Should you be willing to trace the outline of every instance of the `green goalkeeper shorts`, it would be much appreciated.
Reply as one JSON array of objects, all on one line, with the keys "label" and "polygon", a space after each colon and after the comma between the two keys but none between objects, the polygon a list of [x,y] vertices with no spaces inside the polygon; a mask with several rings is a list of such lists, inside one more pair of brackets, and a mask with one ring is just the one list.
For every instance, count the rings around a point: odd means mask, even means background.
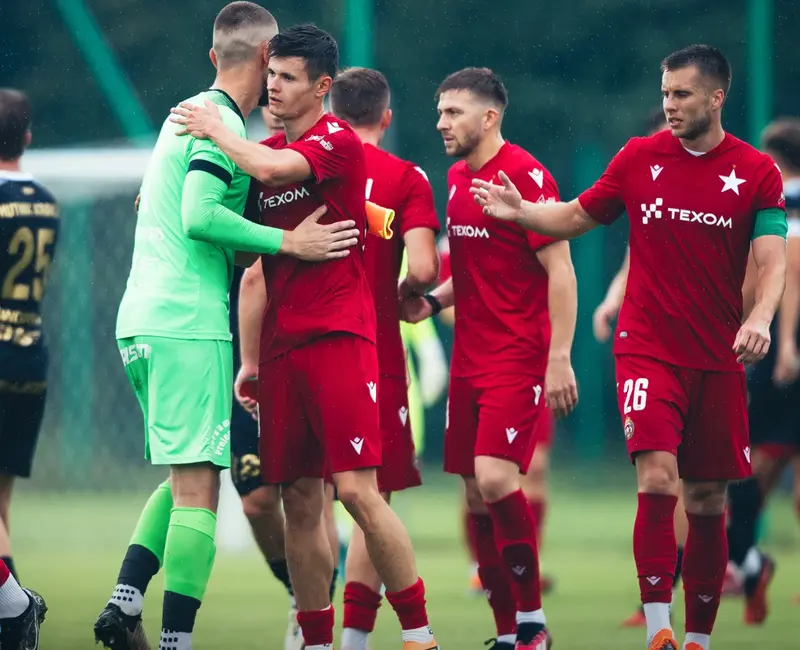
[{"label": "green goalkeeper shorts", "polygon": [[230,421],[232,405],[233,365],[231,342],[218,340],[188,340],[151,336],[136,336],[117,340],[127,376],[142,409],[145,426],[145,457],[155,465],[182,465],[207,462],[225,468],[230,467]]}]

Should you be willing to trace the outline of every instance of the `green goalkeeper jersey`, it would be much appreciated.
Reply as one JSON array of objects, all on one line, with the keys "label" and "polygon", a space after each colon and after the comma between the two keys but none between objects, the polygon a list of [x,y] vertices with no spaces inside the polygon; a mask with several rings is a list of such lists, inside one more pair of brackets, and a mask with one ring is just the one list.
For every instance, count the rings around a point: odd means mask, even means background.
[{"label": "green goalkeeper jersey", "polygon": [[[131,269],[118,314],[116,330],[117,339],[145,335],[185,339],[230,340],[229,295],[233,271],[234,250],[225,247],[189,238],[186,233],[183,192],[188,173],[208,173],[228,185],[221,200],[221,205],[239,215],[243,214],[251,179],[211,141],[176,135],[183,127],[167,120],[163,124],[142,184]],[[220,90],[208,90],[186,101],[200,105],[207,99],[218,105],[224,125],[246,139],[244,116],[230,97]]]}]

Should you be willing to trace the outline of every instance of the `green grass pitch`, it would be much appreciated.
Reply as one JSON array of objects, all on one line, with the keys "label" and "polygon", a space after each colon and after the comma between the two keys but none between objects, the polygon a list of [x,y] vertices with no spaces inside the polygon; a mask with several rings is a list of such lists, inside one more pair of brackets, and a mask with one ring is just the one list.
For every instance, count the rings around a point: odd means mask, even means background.
[{"label": "green grass pitch", "polygon": [[[41,642],[42,650],[83,650],[93,647],[92,623],[109,595],[129,536],[146,495],[55,495],[25,491],[23,486],[14,503],[13,524],[15,559],[24,583],[44,593],[50,607]],[[637,602],[637,587],[631,551],[631,534],[636,496],[618,491],[577,491],[566,481],[554,482],[543,555],[544,570],[556,578],[556,589],[544,602],[557,650],[644,649],[644,631],[620,629],[619,624]],[[397,499],[396,506],[411,531],[421,572],[426,582],[431,621],[443,650],[480,649],[493,632],[490,613],[483,599],[467,596],[467,564],[460,537],[457,482],[437,477],[433,487],[417,489]],[[207,596],[199,615],[194,650],[281,650],[286,623],[288,601],[255,551],[238,554],[219,553]],[[733,598],[723,602],[712,646],[720,650],[743,650],[757,647],[771,650],[798,649],[800,607],[791,598],[800,592],[800,531],[788,500],[782,496],[771,503],[767,547],[778,559],[778,573],[771,592],[772,614],[764,628],[745,628],[742,623],[742,601]],[[371,644],[372,650],[400,649],[399,626],[385,602]],[[147,632],[157,647],[162,583],[158,577],[147,594],[145,613]],[[683,610],[681,591],[675,607],[676,629],[682,630]],[[337,619],[341,620],[341,592],[336,603]]]}]

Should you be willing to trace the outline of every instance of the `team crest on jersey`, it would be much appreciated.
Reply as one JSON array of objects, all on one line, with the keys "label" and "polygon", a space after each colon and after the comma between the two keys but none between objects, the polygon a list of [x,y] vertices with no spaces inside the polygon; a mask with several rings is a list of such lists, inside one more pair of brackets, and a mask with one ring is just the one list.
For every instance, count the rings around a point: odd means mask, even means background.
[{"label": "team crest on jersey", "polygon": [[635,427],[633,422],[630,417],[626,417],[624,423],[624,432],[626,440],[630,440],[634,434]]}]

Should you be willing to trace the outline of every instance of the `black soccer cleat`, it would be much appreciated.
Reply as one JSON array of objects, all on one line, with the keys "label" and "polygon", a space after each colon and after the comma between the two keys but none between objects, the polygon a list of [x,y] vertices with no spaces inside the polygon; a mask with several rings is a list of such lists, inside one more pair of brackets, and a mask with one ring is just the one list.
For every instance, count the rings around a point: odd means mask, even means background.
[{"label": "black soccer cleat", "polygon": [[496,638],[488,639],[483,645],[488,646],[487,650],[514,650],[514,644],[510,643],[503,642],[499,642]]},{"label": "black soccer cleat", "polygon": [[151,650],[143,628],[141,616],[133,616],[125,614],[116,604],[108,604],[100,614],[95,622],[94,629],[95,643],[102,643],[104,647],[113,650]]},{"label": "black soccer cleat", "polygon": [[40,627],[44,620],[48,608],[42,596],[29,589],[23,589],[30,599],[30,604],[24,613],[18,617],[0,621],[0,647],[4,650],[39,650],[39,633]]}]

